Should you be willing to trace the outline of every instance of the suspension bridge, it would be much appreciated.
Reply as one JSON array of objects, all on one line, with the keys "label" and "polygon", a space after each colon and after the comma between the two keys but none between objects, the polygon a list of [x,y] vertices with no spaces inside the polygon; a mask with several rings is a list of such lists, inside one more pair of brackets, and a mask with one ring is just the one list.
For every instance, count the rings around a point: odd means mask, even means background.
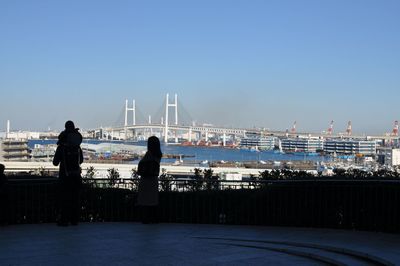
[{"label": "suspension bridge", "polygon": [[147,123],[137,123],[137,116],[138,110],[134,99],[131,106],[126,99],[124,111],[124,121],[123,125],[111,127],[103,127],[92,131],[94,135],[102,139],[113,139],[128,140],[145,139],[151,135],[155,135],[163,139],[165,143],[177,143],[183,140],[190,142],[202,140],[207,141],[211,138],[221,139],[221,144],[226,147],[228,139],[234,139],[237,137],[245,137],[247,132],[255,133],[259,130],[252,130],[236,128],[216,127],[208,124],[196,125],[193,121],[183,120],[178,110],[183,110],[181,105],[178,106],[178,95],[175,94],[172,103],[168,93],[163,106],[164,112],[159,121],[161,122],[153,122],[151,116],[148,117]]},{"label": "suspension bridge", "polygon": [[[398,139],[398,123],[396,120],[392,134],[382,135],[378,136],[352,135],[351,130],[351,122],[350,120],[345,134],[333,134],[333,120],[325,134],[319,133],[297,132],[295,121],[293,127],[290,131],[274,131],[254,128],[250,129],[239,128],[221,127],[208,124],[197,125],[193,120],[182,104],[178,100],[177,93],[171,100],[169,94],[166,94],[165,100],[156,114],[155,119],[149,116],[146,122],[136,105],[136,101],[132,99],[132,106],[127,99],[122,113],[123,117],[123,121],[119,122],[119,125],[106,127],[101,127],[90,131],[94,138],[114,140],[144,140],[153,135],[157,136],[166,143],[197,142],[203,141],[207,142],[211,139],[215,140],[219,140],[222,146],[227,146],[227,142],[235,142],[236,139],[251,136],[303,137],[343,138],[361,139],[370,138],[368,139],[387,140]],[[141,122],[137,123],[137,114],[141,115]]]}]

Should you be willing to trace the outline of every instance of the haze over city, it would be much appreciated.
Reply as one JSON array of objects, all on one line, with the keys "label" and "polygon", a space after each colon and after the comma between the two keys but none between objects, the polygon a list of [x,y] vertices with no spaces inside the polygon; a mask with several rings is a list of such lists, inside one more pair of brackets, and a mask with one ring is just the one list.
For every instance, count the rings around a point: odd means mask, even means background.
[{"label": "haze over city", "polygon": [[327,129],[331,120],[335,120],[335,131],[345,132],[347,121],[352,120],[354,132],[372,134],[390,133],[394,120],[400,119],[398,110],[400,75],[400,34],[398,30],[400,5],[398,1],[192,1],[64,1],[1,1],[0,6],[0,89],[1,93],[0,116],[0,131],[5,131],[7,118],[12,121],[12,129],[40,130],[61,129],[66,119],[73,119],[82,129],[116,124],[126,99],[135,99],[139,110],[145,117],[155,114],[162,104],[166,93],[177,94],[185,109],[195,121],[223,126],[246,127],[262,127],[283,131],[297,121],[298,131],[320,132]]}]

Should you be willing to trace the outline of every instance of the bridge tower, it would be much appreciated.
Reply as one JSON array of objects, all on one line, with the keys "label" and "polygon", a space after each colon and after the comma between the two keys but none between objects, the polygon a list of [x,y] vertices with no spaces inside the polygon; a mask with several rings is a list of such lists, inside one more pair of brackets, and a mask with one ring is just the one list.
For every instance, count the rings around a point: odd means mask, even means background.
[{"label": "bridge tower", "polygon": [[[164,142],[167,143],[168,141],[168,122],[169,116],[168,118],[169,112],[169,107],[174,107],[175,109],[175,125],[178,125],[178,107],[177,94],[175,94],[175,102],[173,103],[169,103],[169,94],[167,94],[166,97],[166,104],[165,121],[165,127],[164,138]],[[177,139],[176,140],[177,142]]]},{"label": "bridge tower", "polygon": [[128,120],[128,112],[131,111],[132,111],[132,125],[136,125],[136,111],[135,100],[132,101],[132,108],[130,108],[128,104],[128,100],[126,100],[125,105],[125,119],[124,123],[125,131],[125,140],[129,139],[128,138],[127,132]]},{"label": "bridge tower", "polygon": [[129,108],[128,104],[128,100],[126,100],[125,109],[125,121],[124,126],[127,127],[128,125],[128,111],[132,111],[133,112],[132,115],[132,125],[136,125],[136,113],[135,100],[133,100],[132,104],[133,102],[132,108]]},{"label": "bridge tower", "polygon": [[399,125],[397,119],[394,123],[394,127],[392,133],[393,136],[398,136]]}]

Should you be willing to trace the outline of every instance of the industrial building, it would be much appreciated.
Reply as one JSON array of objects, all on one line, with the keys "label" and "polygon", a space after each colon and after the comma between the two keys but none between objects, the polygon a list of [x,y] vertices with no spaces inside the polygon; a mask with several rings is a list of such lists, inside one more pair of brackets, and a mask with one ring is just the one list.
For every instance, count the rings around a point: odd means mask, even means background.
[{"label": "industrial building", "polygon": [[355,154],[368,155],[372,155],[376,154],[377,144],[375,140],[365,140],[343,139],[326,139],[324,145],[324,152],[328,154]]},{"label": "industrial building", "polygon": [[281,139],[281,143],[282,151],[287,152],[299,152],[314,153],[323,150],[324,140],[320,138],[304,138],[299,137],[295,138],[287,138]]},{"label": "industrial building", "polygon": [[400,166],[400,149],[396,148],[395,149],[387,147],[382,147],[378,149],[378,161],[379,163],[388,167]]},{"label": "industrial building", "polygon": [[0,142],[1,143],[0,150],[0,160],[9,161],[27,161],[30,157],[30,153],[27,140],[16,140],[6,139],[1,141]]},{"label": "industrial building", "polygon": [[270,150],[274,149],[277,139],[276,137],[250,137],[246,138],[242,138],[240,142],[240,146],[243,147],[249,148],[256,147],[260,150]]}]

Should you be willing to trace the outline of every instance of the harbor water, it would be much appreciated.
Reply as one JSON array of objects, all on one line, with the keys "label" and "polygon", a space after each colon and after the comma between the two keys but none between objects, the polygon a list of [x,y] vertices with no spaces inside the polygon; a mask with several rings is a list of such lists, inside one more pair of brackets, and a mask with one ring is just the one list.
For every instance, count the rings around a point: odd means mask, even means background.
[{"label": "harbor water", "polygon": [[[256,151],[244,149],[227,148],[219,147],[202,147],[184,146],[171,144],[165,145],[163,143],[161,147],[164,154],[177,155],[182,155],[182,160],[200,163],[205,161],[210,162],[224,161],[229,162],[263,161],[315,161],[313,162],[322,161],[329,161],[332,159],[328,156],[316,155],[311,155],[296,153],[287,154],[276,151]],[[113,143],[120,144],[142,146],[146,146],[146,142],[125,143],[118,141],[108,141],[110,142],[99,140],[84,140],[82,147],[86,143],[93,144],[97,144],[106,142],[110,144],[110,147]],[[28,144],[31,149],[37,144],[46,145],[51,144],[55,144],[57,140],[29,140]],[[164,162],[174,161],[177,159],[163,159]]]}]

